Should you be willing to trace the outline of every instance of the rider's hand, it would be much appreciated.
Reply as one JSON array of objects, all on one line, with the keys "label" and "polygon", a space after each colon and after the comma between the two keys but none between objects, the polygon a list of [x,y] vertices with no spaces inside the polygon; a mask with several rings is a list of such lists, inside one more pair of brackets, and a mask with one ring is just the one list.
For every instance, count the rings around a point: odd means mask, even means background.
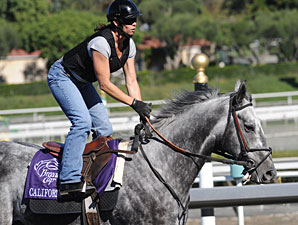
[{"label": "rider's hand", "polygon": [[145,117],[148,117],[148,119],[150,118],[150,114],[152,110],[152,104],[150,103],[146,103],[142,101],[140,101],[136,99],[134,99],[131,105],[131,106],[139,115],[142,121],[146,121]]}]

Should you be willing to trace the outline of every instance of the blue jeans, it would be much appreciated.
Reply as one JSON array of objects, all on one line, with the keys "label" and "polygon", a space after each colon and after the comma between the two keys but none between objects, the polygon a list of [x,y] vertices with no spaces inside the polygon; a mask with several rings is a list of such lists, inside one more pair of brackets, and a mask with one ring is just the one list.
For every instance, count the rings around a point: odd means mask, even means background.
[{"label": "blue jeans", "polygon": [[65,139],[65,143],[61,165],[61,169],[59,178],[61,184],[79,182],[81,181],[81,172],[83,164],[82,160],[82,156],[90,131],[93,131],[93,139],[99,136],[111,136],[113,132],[111,123],[110,123],[107,112],[101,99],[92,83],[79,81],[73,78],[68,76],[60,60],[57,60],[51,67],[48,74],[48,84],[53,95],[72,124],[69,132]]}]

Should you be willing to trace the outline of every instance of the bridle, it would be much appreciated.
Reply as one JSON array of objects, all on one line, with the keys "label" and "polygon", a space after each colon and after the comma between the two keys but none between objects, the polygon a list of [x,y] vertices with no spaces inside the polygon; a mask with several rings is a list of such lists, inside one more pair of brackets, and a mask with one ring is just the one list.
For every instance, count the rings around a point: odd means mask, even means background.
[{"label": "bridle", "polygon": [[[217,150],[212,153],[214,153],[224,157],[225,158],[218,158],[199,154],[193,153],[177,146],[168,140],[154,128],[149,119],[146,116],[146,121],[153,131],[161,138],[163,143],[171,148],[176,151],[190,157],[194,157],[201,158],[207,161],[213,161],[220,162],[226,164],[233,164],[245,166],[245,170],[243,172],[244,176],[247,173],[251,174],[272,154],[272,150],[270,147],[266,148],[249,148],[242,131],[240,125],[237,115],[237,111],[241,111],[243,109],[247,107],[252,106],[251,102],[242,106],[236,106],[239,105],[236,100],[237,94],[235,92],[230,95],[229,104],[229,110],[227,119],[227,123],[219,145],[221,149],[224,145],[225,139],[230,122],[232,116],[233,118],[234,124],[236,132],[241,148],[241,152],[237,158],[220,150]],[[248,154],[250,152],[257,152],[260,151],[265,151],[269,153],[257,164],[251,159],[249,159]],[[140,128],[145,130],[145,136],[142,137],[141,143],[147,143],[152,136],[146,125],[140,126],[139,123]],[[135,135],[137,132],[140,136],[140,131],[138,132],[135,131]],[[232,103],[236,103],[235,105]],[[135,149],[138,147],[134,147]]]},{"label": "bridle", "polygon": [[[235,164],[244,166],[244,170],[242,173],[245,175],[247,173],[251,175],[272,153],[272,149],[270,147],[266,148],[249,148],[242,131],[240,125],[237,115],[237,111],[240,111],[245,108],[252,106],[251,102],[242,106],[238,106],[239,104],[237,101],[237,92],[233,92],[235,93],[230,94],[229,103],[229,109],[226,126],[220,142],[221,149],[224,145],[225,138],[228,130],[231,119],[233,117],[234,124],[236,132],[241,148],[241,152],[236,159],[232,155],[227,153],[220,150],[213,152],[226,158],[218,158],[194,153],[179,147],[174,144],[168,140],[154,128],[147,116],[146,121],[153,131],[161,138],[161,142],[168,146],[174,150],[186,156],[190,157],[197,166],[199,165],[194,161],[194,157],[200,158],[206,161],[213,161],[220,162],[226,164]],[[182,209],[182,213],[179,215],[178,213],[179,224],[182,219],[184,225],[187,207],[183,205],[181,201],[178,196],[172,188],[163,178],[159,173],[152,165],[141,145],[149,142],[149,139],[153,139],[150,131],[148,127],[143,122],[135,127],[135,136],[132,148],[133,151],[137,151],[139,146],[144,158],[148,164],[150,168],[158,179],[166,187],[178,204]],[[250,152],[257,152],[259,151],[264,151],[268,152],[261,161],[257,164],[251,159],[249,159],[248,154]],[[142,130],[144,131],[142,135]]]},{"label": "bridle", "polygon": [[[237,114],[237,111],[241,111],[241,110],[251,106],[253,105],[251,102],[246,104],[242,106],[238,106],[239,104],[237,101],[237,93],[233,93],[230,95],[229,104],[229,109],[226,127],[222,136],[221,143],[221,147],[223,147],[224,143],[226,134],[230,123],[231,117],[233,117],[233,120],[236,131],[237,137],[239,141],[241,151],[239,155],[236,159],[235,164],[239,164],[236,162],[246,161],[250,165],[244,165],[245,169],[242,173],[245,175],[247,173],[251,174],[252,173],[257,170],[258,167],[272,154],[272,150],[270,147],[266,148],[249,148],[242,131],[240,125]],[[248,154],[250,152],[259,152],[257,151],[262,151],[269,152],[263,157],[264,158],[257,163],[259,164],[255,164],[255,162],[251,159],[249,159]],[[234,157],[230,155],[219,151],[214,152],[227,158],[232,158]]]}]

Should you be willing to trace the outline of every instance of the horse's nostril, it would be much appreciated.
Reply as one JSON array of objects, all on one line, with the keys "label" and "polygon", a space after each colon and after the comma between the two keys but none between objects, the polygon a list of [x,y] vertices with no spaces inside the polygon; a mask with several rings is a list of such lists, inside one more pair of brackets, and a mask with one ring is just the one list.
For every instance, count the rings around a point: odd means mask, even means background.
[{"label": "horse's nostril", "polygon": [[263,176],[263,181],[270,181],[274,179],[276,175],[276,171],[274,170],[270,170],[266,172]]}]

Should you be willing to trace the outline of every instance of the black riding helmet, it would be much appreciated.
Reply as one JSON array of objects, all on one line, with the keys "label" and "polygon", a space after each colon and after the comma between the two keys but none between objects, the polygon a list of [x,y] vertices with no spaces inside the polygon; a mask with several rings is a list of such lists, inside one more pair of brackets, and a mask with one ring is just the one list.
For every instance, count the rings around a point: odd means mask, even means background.
[{"label": "black riding helmet", "polygon": [[128,24],[125,22],[128,21],[132,19],[137,19],[138,16],[142,16],[142,15],[138,10],[137,6],[130,0],[115,0],[109,5],[107,13],[107,18],[109,22],[113,25],[112,21],[116,20],[119,24],[119,26],[117,27],[126,37],[130,37],[129,35],[124,32],[123,31],[122,27],[124,24]]},{"label": "black riding helmet", "polygon": [[136,18],[142,15],[138,10],[137,6],[130,0],[116,0],[110,4],[108,9],[107,16],[108,21],[119,20],[120,22],[124,22],[120,20],[122,20]]}]

